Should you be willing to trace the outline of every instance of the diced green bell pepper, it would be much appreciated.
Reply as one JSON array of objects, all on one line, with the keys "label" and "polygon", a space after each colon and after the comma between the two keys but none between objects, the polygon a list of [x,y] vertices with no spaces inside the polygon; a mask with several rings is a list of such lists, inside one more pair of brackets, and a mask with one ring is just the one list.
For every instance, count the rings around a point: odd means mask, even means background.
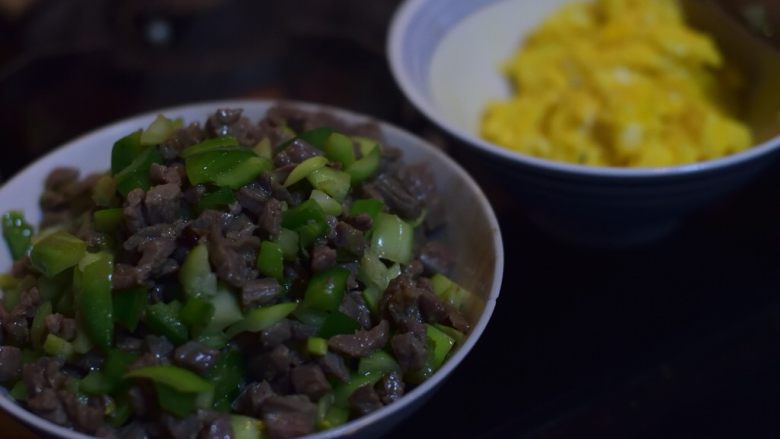
[{"label": "diced green bell pepper", "polygon": [[74,271],[74,290],[76,294],[77,314],[87,334],[92,342],[101,349],[106,350],[111,346],[113,338],[113,302],[112,289],[113,257],[108,251],[98,253],[88,253],[83,257]]},{"label": "diced green bell pepper", "polygon": [[360,328],[360,324],[356,321],[342,312],[336,310],[329,313],[321,325],[317,334],[320,337],[327,339],[335,335],[344,334],[351,334]]},{"label": "diced green bell pepper", "polygon": [[322,356],[328,352],[328,347],[326,338],[316,337],[310,337],[307,339],[306,346],[307,352],[313,355]]},{"label": "diced green bell pepper", "polygon": [[100,232],[107,233],[115,233],[123,218],[123,208],[109,208],[95,211],[93,215],[93,221],[95,229]]},{"label": "diced green bell pepper", "polygon": [[116,206],[118,202],[116,195],[117,185],[116,187],[116,182],[112,176],[104,173],[96,182],[92,189],[92,198],[96,206],[103,207],[109,207]]},{"label": "diced green bell pepper", "polygon": [[175,303],[167,304],[160,302],[147,307],[145,314],[145,320],[146,326],[152,333],[164,336],[176,345],[184,344],[188,339],[188,331],[186,325],[179,320],[178,315],[178,310],[175,306],[171,306]]},{"label": "diced green bell pepper", "polygon": [[198,201],[197,207],[200,212],[210,209],[221,209],[235,202],[236,198],[234,192],[230,188],[224,187],[222,188],[218,188],[203,195]]},{"label": "diced green bell pepper", "polygon": [[73,345],[69,342],[60,337],[53,334],[49,333],[46,338],[43,344],[43,350],[46,354],[67,360],[71,358],[75,352]]},{"label": "diced green bell pepper", "polygon": [[341,163],[345,168],[350,166],[355,160],[354,148],[352,139],[338,132],[332,132],[324,144],[323,149],[326,155],[330,160]]},{"label": "diced green bell pepper", "polygon": [[149,174],[150,167],[154,163],[162,163],[163,159],[157,147],[148,147],[137,155],[130,164],[121,171],[115,175],[115,179],[117,191],[124,196],[134,189],[140,188],[146,191],[149,189],[151,182]]},{"label": "diced green bell pepper", "polygon": [[334,390],[335,399],[334,404],[335,406],[344,408],[348,407],[348,400],[354,391],[365,385],[374,385],[383,377],[383,373],[379,372],[369,372],[363,375],[357,374],[353,375],[346,383],[339,383],[335,385]]},{"label": "diced green bell pepper", "polygon": [[378,214],[384,210],[384,203],[382,200],[370,198],[371,199],[360,199],[353,202],[350,208],[350,215],[366,214],[371,217],[372,221],[376,221]]},{"label": "diced green bell pepper", "polygon": [[283,280],[284,258],[283,251],[280,245],[271,241],[263,241],[259,250],[256,264],[260,273],[266,276],[272,277],[281,282]]},{"label": "diced green bell pepper", "polygon": [[204,334],[212,334],[221,331],[225,328],[242,320],[243,316],[235,295],[224,285],[218,284],[218,291],[216,295],[209,300],[214,307],[214,314],[206,329],[204,330]]},{"label": "diced green bell pepper", "polygon": [[189,327],[191,334],[196,334],[201,332],[209,323],[214,315],[215,309],[214,305],[206,299],[195,296],[190,296],[182,308],[179,314],[179,318],[183,323]]},{"label": "diced green bell pepper", "polygon": [[113,298],[114,314],[114,321],[121,325],[131,332],[135,330],[140,320],[147,305],[148,295],[146,288],[140,287],[117,292]]},{"label": "diced green bell pepper", "polygon": [[276,242],[282,250],[284,260],[293,261],[297,258],[299,246],[299,236],[295,231],[288,229],[282,228],[276,240]]},{"label": "diced green bell pepper", "polygon": [[222,353],[214,366],[206,373],[206,378],[214,385],[213,402],[213,408],[217,410],[229,412],[232,401],[238,396],[243,379],[244,371],[241,353],[235,349],[231,349]]},{"label": "diced green bell pepper", "polygon": [[264,437],[263,433],[264,425],[262,421],[258,419],[240,415],[230,415],[231,423],[231,427],[233,435],[232,439],[263,439]]},{"label": "diced green bell pepper", "polygon": [[201,393],[213,390],[213,384],[190,370],[170,365],[154,365],[128,371],[124,376],[128,378],[138,378],[151,380],[151,381],[169,386],[173,389],[185,393]]},{"label": "diced green bell pepper", "polygon": [[472,301],[474,297],[472,293],[462,287],[444,275],[438,273],[431,277],[431,282],[433,290],[440,298],[460,311],[461,311]]},{"label": "diced green bell pepper", "polygon": [[183,127],[183,121],[181,118],[173,119],[169,119],[163,115],[159,114],[155,119],[142,133],[140,137],[140,143],[143,145],[158,145],[166,140],[178,129]]},{"label": "diced green bell pepper", "polygon": [[358,268],[358,280],[368,287],[372,287],[377,290],[375,294],[379,295],[376,300],[378,303],[378,298],[381,297],[381,293],[386,290],[391,280],[401,274],[401,270],[399,264],[395,264],[389,267],[384,264],[375,253],[373,249],[369,248],[362,256]]},{"label": "diced green bell pepper", "polygon": [[226,330],[226,334],[230,339],[242,332],[260,332],[277,323],[286,317],[296,309],[298,303],[289,302],[272,305],[254,309],[248,313],[245,318],[230,327]]},{"label": "diced green bell pepper", "polygon": [[142,131],[140,129],[116,141],[113,146],[111,156],[111,174],[115,175],[130,165],[139,154],[145,149],[141,144],[141,139]]},{"label": "diced green bell pepper", "polygon": [[342,206],[339,202],[332,198],[327,194],[314,188],[311,193],[310,198],[311,199],[317,202],[317,203],[327,215],[339,216],[342,212]]},{"label": "diced green bell pepper", "polygon": [[244,150],[244,148],[240,147],[235,137],[229,136],[222,136],[204,140],[199,143],[190,146],[181,151],[180,156],[185,159],[189,158],[196,155],[216,151],[221,151]]},{"label": "diced green bell pepper", "polygon": [[212,272],[209,260],[208,249],[205,243],[200,243],[189,251],[178,274],[179,280],[186,294],[191,297],[211,297],[215,295],[217,291],[217,276]]},{"label": "diced green bell pepper", "polygon": [[431,348],[431,352],[430,352],[433,370],[438,370],[444,362],[455,343],[455,340],[445,333],[432,325],[426,323],[426,334],[429,345]]},{"label": "diced green bell pepper", "polygon": [[305,307],[327,312],[336,310],[339,306],[341,302],[346,289],[347,279],[351,272],[346,268],[337,266],[321,272],[314,275],[310,280],[304,295],[303,304]]},{"label": "diced green bell pepper", "polygon": [[411,259],[413,251],[414,237],[414,230],[410,225],[394,214],[379,213],[374,224],[371,240],[371,248],[379,257],[385,259],[402,264],[408,263]]},{"label": "diced green bell pepper", "polygon": [[401,372],[400,364],[387,352],[379,350],[371,354],[360,359],[358,367],[358,375],[371,375],[377,373],[384,375],[394,372]]},{"label": "diced green bell pepper", "polygon": [[363,156],[350,165],[346,170],[350,177],[353,184],[360,183],[371,178],[378,171],[381,160],[381,149],[375,141],[366,138],[354,137],[359,143]]},{"label": "diced green bell pepper", "polygon": [[295,167],[286,178],[283,185],[286,187],[290,186],[300,181],[308,176],[315,171],[326,166],[328,162],[328,158],[321,156],[314,156],[304,160]]},{"label": "diced green bell pepper", "polygon": [[322,167],[310,173],[306,177],[313,187],[326,193],[340,202],[344,200],[350,189],[350,176],[348,173],[327,167]]},{"label": "diced green bell pepper", "polygon": [[47,301],[40,305],[36,312],[30,327],[30,340],[33,347],[37,349],[41,347],[44,341],[45,325],[45,318],[52,313],[52,303]]},{"label": "diced green bell pepper", "polygon": [[34,244],[30,252],[31,263],[35,268],[46,276],[51,277],[77,264],[86,253],[86,243],[74,236],[66,232],[59,231],[45,237]]},{"label": "diced green bell pepper", "polygon": [[21,211],[11,211],[4,214],[2,218],[2,227],[3,235],[12,257],[12,259],[17,260],[26,255],[30,251],[33,232],[33,227],[27,223]]}]

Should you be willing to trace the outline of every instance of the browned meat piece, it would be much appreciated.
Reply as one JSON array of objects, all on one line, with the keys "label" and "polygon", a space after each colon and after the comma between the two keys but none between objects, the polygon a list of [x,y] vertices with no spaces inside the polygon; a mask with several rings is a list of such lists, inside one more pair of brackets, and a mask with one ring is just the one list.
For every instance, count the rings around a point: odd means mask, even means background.
[{"label": "browned meat piece", "polygon": [[322,370],[319,366],[312,364],[306,364],[291,369],[291,380],[293,388],[296,393],[304,394],[310,397],[312,401],[316,401],[332,390],[331,386],[326,379]]},{"label": "browned meat piece", "polygon": [[399,276],[391,281],[380,301],[379,308],[382,314],[398,327],[400,331],[413,331],[417,333],[425,332],[422,323],[422,316],[418,304],[418,299],[423,291],[414,285],[413,281],[406,276]]},{"label": "browned meat piece", "polygon": [[343,382],[347,382],[350,377],[350,373],[342,356],[333,352],[327,352],[324,356],[318,359],[318,363],[325,374],[331,378],[335,378]]},{"label": "browned meat piece", "polygon": [[65,186],[77,182],[79,177],[79,173],[78,169],[66,167],[59,167],[51,171],[48,175],[45,181],[44,186],[46,189],[56,191],[61,189]]},{"label": "browned meat piece", "polygon": [[445,245],[437,241],[428,241],[421,247],[419,258],[425,269],[425,274],[432,275],[438,273],[445,274],[445,275],[449,274],[454,264],[453,256],[449,248]]},{"label": "browned meat piece", "polygon": [[35,395],[27,398],[27,407],[34,413],[58,425],[67,425],[68,419],[62,403],[57,396],[57,392],[50,388],[45,388]]},{"label": "browned meat piece", "polygon": [[236,199],[244,209],[256,215],[260,215],[262,213],[266,203],[271,199],[272,195],[270,188],[263,185],[259,182],[252,182],[238,189],[236,195]]},{"label": "browned meat piece", "polygon": [[282,215],[282,204],[278,199],[273,198],[264,204],[263,209],[258,218],[258,224],[261,229],[267,232],[270,237],[277,237],[281,229]]},{"label": "browned meat piece", "polygon": [[182,418],[175,417],[164,413],[161,417],[161,422],[168,436],[172,439],[196,439],[203,426],[203,421],[195,414]]},{"label": "browned meat piece", "polygon": [[408,192],[399,179],[386,173],[379,176],[372,182],[363,185],[363,189],[370,196],[382,199],[391,212],[395,213],[404,219],[409,220],[413,220],[418,218],[422,212],[423,207],[423,203]]},{"label": "browned meat piece", "polygon": [[426,210],[425,225],[426,229],[432,230],[444,224],[446,220],[444,202],[436,188],[435,179],[427,163],[422,163],[411,165],[401,168],[399,178],[406,190],[424,205]]},{"label": "browned meat piece", "polygon": [[404,371],[417,370],[424,366],[427,356],[427,347],[424,339],[411,332],[394,335],[390,341],[392,350],[401,367]]},{"label": "browned meat piece", "polygon": [[241,293],[241,304],[244,309],[250,309],[273,302],[277,298],[281,295],[282,291],[281,287],[276,279],[272,278],[253,279],[242,286]]},{"label": "browned meat piece", "polygon": [[318,244],[313,247],[310,255],[311,261],[310,263],[312,272],[316,272],[323,271],[336,265],[337,261],[337,257],[336,250],[323,244]]},{"label": "browned meat piece", "polygon": [[366,246],[366,240],[364,235],[361,231],[349,224],[343,221],[339,221],[333,229],[332,240],[336,248],[345,250],[356,256],[360,256],[364,253]]},{"label": "browned meat piece", "polygon": [[234,287],[241,287],[257,276],[257,272],[253,268],[253,263],[245,258],[231,241],[225,238],[219,230],[213,224],[209,238],[209,257],[218,277]]},{"label": "browned meat piece", "polygon": [[203,427],[198,435],[197,439],[232,439],[233,434],[230,416],[223,414],[208,422]]},{"label": "browned meat piece", "polygon": [[349,398],[349,404],[353,411],[359,416],[363,416],[384,407],[377,393],[370,384],[366,384],[355,390]]},{"label": "browned meat piece", "polygon": [[261,408],[266,399],[275,394],[266,380],[261,382],[254,382],[247,385],[233,403],[232,408],[237,412],[249,416],[258,418],[262,415]]},{"label": "browned meat piece", "polygon": [[347,216],[344,220],[346,223],[359,230],[364,232],[370,230],[373,225],[373,220],[368,214],[362,213],[360,214]]},{"label": "browned meat piece", "polygon": [[194,371],[202,375],[206,373],[218,360],[220,353],[218,350],[214,349],[195,341],[189,341],[176,349],[173,356],[174,362],[178,365]]},{"label": "browned meat piece", "polygon": [[123,214],[124,222],[129,233],[135,233],[146,227],[146,219],[144,215],[143,204],[145,193],[143,189],[137,188],[130,191],[127,196],[123,206]]},{"label": "browned meat piece", "polygon": [[44,322],[46,328],[48,332],[69,341],[73,340],[76,335],[76,323],[74,319],[65,317],[62,314],[56,313],[55,314],[51,314],[45,317]]},{"label": "browned meat piece", "polygon": [[0,346],[0,382],[6,383],[13,380],[18,379],[21,374],[22,366],[22,356],[21,351],[19,348],[12,346]]},{"label": "browned meat piece", "polygon": [[375,386],[378,395],[383,404],[387,405],[399,399],[403,396],[405,388],[404,382],[400,375],[396,372],[391,372],[383,377]]},{"label": "browned meat piece", "polygon": [[146,217],[149,224],[172,223],[180,216],[180,206],[181,190],[178,184],[168,183],[151,187],[145,196]]},{"label": "browned meat piece", "polygon": [[322,151],[308,143],[300,139],[294,139],[291,143],[273,157],[273,162],[275,167],[278,168],[290,165],[295,165],[307,159],[315,156],[322,155]]},{"label": "browned meat piece", "polygon": [[359,291],[350,291],[345,294],[339,307],[339,310],[359,323],[363,329],[367,329],[371,327],[372,324],[370,311]]},{"label": "browned meat piece", "polygon": [[70,420],[79,431],[91,434],[103,425],[105,409],[96,398],[91,398],[85,403],[81,402],[75,394],[67,390],[63,389],[57,392],[57,396],[61,401],[67,415]]},{"label": "browned meat piece", "polygon": [[351,335],[337,335],[330,338],[328,342],[328,346],[335,351],[354,358],[360,358],[368,355],[383,347],[387,343],[389,336],[389,323],[385,320],[383,320],[373,328],[369,330],[359,330]]},{"label": "browned meat piece", "polygon": [[242,110],[238,109],[219,109],[213,115],[208,118],[206,125],[207,132],[212,136],[233,136],[241,145],[250,147],[256,145],[261,139],[262,133],[259,127],[253,124],[245,117],[241,116]]},{"label": "browned meat piece", "polygon": [[166,166],[161,164],[153,163],[150,168],[150,178],[153,183],[158,185],[169,184],[174,184],[180,187],[186,178],[184,166],[180,163],[176,163]]},{"label": "browned meat piece", "polygon": [[258,333],[258,337],[261,347],[265,349],[272,349],[290,340],[292,336],[291,325],[290,320],[285,319]]},{"label": "browned meat piece", "polygon": [[282,439],[293,438],[308,434],[314,431],[317,410],[315,405],[305,395],[300,395],[278,396],[274,395],[266,399],[262,407],[263,414],[262,419],[266,426],[270,439]]}]

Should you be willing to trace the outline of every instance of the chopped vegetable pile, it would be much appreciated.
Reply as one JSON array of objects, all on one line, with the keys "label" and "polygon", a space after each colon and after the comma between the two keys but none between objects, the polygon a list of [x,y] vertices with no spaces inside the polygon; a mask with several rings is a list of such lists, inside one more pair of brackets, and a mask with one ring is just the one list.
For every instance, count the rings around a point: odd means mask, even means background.
[{"label": "chopped vegetable pile", "polygon": [[4,214],[1,229],[15,263],[10,273],[0,275],[0,382],[29,410],[54,423],[100,437],[239,438],[290,438],[332,428],[393,403],[440,368],[470,328],[462,312],[478,298],[449,279],[452,257],[438,237],[443,229],[443,205],[425,165],[405,166],[398,150],[382,144],[380,132],[374,124],[350,126],[329,115],[275,106],[256,124],[236,110],[217,110],[203,126],[159,116],[148,128],[127,134],[113,145],[109,172],[80,179],[78,170],[57,168],[47,177],[40,204],[44,216],[37,233],[18,210]]}]

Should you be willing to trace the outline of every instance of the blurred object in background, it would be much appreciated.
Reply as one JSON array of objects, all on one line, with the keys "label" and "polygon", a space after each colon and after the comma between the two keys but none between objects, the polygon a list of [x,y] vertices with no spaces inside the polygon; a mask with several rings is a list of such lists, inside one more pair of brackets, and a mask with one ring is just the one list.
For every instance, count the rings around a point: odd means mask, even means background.
[{"label": "blurred object in background", "polygon": [[770,42],[775,48],[780,48],[780,3],[776,0],[756,0],[752,1],[738,0],[719,0],[718,3],[730,14],[735,17],[753,32]]},{"label": "blurred object in background", "polygon": [[283,97],[345,106],[391,120],[401,102],[384,62],[384,41],[386,28],[397,0],[308,0],[295,2],[277,1],[207,0],[73,0],[65,2],[53,0],[33,0],[24,6],[10,7],[21,0],[1,0],[4,4],[0,18],[0,130],[6,143],[14,145],[14,151],[0,165],[0,174],[6,177],[45,151],[94,127],[142,111],[186,102],[241,97]]}]

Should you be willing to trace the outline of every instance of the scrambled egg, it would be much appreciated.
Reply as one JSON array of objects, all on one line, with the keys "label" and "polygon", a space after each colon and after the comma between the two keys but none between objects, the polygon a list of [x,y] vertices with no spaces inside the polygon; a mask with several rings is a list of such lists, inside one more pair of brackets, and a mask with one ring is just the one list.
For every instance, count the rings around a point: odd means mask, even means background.
[{"label": "scrambled egg", "polygon": [[731,115],[734,105],[734,90],[738,84],[738,76],[724,69],[722,56],[710,37],[687,27],[677,0],[597,0],[593,2],[574,2],[566,5],[543,22],[504,68],[517,93],[510,100],[489,103],[482,120],[481,133],[486,139],[516,151],[549,159],[590,165],[652,167],[675,165],[716,158],[748,148],[753,143],[750,129]]}]

